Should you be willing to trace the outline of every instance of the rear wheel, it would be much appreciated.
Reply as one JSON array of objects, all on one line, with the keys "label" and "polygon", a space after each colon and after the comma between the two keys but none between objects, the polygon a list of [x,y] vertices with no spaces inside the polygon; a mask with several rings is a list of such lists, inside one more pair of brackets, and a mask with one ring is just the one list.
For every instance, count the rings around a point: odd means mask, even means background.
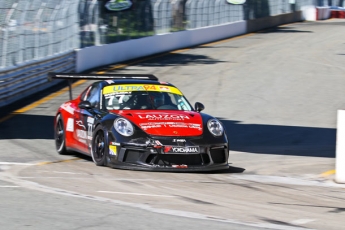
[{"label": "rear wheel", "polygon": [[56,149],[59,154],[63,155],[68,154],[65,144],[65,137],[64,124],[60,113],[56,116],[55,129],[54,131]]},{"label": "rear wheel", "polygon": [[94,162],[97,166],[106,166],[107,150],[107,146],[105,137],[104,132],[101,127],[102,126],[99,126],[95,129],[94,134],[92,139],[91,154],[92,158]]}]

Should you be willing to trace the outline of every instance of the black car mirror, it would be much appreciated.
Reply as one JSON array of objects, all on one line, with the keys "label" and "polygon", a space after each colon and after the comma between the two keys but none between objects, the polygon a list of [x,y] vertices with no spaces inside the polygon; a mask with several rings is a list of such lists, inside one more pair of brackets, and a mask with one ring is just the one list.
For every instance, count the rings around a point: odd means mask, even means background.
[{"label": "black car mirror", "polygon": [[90,102],[88,101],[83,101],[79,103],[78,107],[81,109],[92,109],[92,106]]},{"label": "black car mirror", "polygon": [[195,105],[195,110],[199,112],[205,109],[204,105],[202,103],[198,102],[196,102]]}]

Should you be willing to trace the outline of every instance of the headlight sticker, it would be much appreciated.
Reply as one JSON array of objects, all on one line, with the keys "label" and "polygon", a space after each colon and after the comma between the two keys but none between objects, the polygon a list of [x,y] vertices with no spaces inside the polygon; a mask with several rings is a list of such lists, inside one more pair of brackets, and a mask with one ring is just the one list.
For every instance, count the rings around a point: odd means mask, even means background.
[{"label": "headlight sticker", "polygon": [[212,135],[216,136],[220,136],[223,135],[224,129],[220,122],[216,119],[211,119],[207,122],[207,126]]},{"label": "headlight sticker", "polygon": [[116,131],[120,134],[124,136],[132,136],[134,133],[134,129],[133,125],[126,119],[121,117],[115,120],[113,125]]}]

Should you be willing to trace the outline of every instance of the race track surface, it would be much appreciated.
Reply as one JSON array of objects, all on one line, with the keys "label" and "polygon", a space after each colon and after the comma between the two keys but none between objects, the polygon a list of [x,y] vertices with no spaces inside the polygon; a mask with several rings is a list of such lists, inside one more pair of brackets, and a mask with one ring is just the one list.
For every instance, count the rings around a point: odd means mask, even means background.
[{"label": "race track surface", "polygon": [[[323,21],[297,23],[200,46],[142,59],[120,65],[116,64],[96,70],[95,73],[141,73],[154,74],[162,81],[168,81],[179,87],[193,105],[197,100],[205,105],[205,112],[218,117],[224,124],[230,139],[230,169],[225,171],[209,173],[161,173],[121,170],[95,166],[90,157],[77,154],[62,156],[56,154],[53,133],[53,121],[56,110],[70,96],[66,90],[56,91],[52,97],[39,99],[31,106],[18,110],[0,123],[0,187],[1,195],[0,222],[3,229],[189,229],[249,229],[319,229],[336,230],[344,228],[344,213],[345,185],[333,183],[335,155],[337,110],[345,108],[345,19],[335,19]],[[74,96],[80,93],[90,82],[79,82],[73,92]]]}]

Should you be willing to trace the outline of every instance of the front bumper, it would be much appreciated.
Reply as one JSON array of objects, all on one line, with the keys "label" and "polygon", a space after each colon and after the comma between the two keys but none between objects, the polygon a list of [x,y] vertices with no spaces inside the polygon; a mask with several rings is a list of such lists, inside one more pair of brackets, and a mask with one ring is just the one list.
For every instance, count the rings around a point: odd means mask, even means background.
[{"label": "front bumper", "polygon": [[[227,143],[222,143],[216,142],[209,144],[205,144],[201,137],[195,137],[193,138],[179,138],[185,141],[180,143],[173,142],[173,138],[169,139],[169,138],[160,139],[156,138],[152,139],[148,137],[144,143],[133,142],[111,143],[117,145],[117,149],[116,154],[110,155],[110,159],[109,166],[116,168],[136,170],[157,171],[175,171],[182,172],[213,171],[227,169],[229,168],[228,161],[229,151]],[[180,147],[184,148],[192,147],[196,147],[200,150],[197,152],[189,153],[181,152],[177,153],[165,152],[163,148],[168,147]],[[157,141],[161,145],[156,145]]]}]

